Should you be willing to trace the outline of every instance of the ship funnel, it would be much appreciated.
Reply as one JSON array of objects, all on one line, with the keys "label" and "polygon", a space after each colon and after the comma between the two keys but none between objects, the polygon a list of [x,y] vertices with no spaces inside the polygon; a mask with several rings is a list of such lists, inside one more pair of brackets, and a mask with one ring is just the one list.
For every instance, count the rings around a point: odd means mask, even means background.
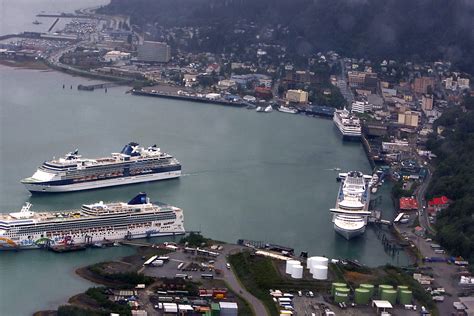
[{"label": "ship funnel", "polygon": [[141,192],[132,199],[128,202],[128,205],[135,205],[142,204],[146,204],[148,200],[147,197],[146,193],[142,192]]}]

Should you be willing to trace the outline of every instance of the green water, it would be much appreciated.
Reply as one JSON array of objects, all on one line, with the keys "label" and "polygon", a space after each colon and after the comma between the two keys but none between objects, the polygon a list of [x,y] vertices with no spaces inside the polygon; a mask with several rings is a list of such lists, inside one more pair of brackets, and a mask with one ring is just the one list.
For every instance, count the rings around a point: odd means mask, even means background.
[{"label": "green water", "polygon": [[[242,238],[268,241],[308,251],[312,255],[325,255],[331,257],[355,258],[369,265],[380,265],[388,262],[406,264],[406,256],[391,257],[386,254],[374,231],[370,227],[362,237],[348,242],[333,231],[329,210],[334,204],[339,184],[335,180],[337,174],[333,169],[371,171],[360,143],[343,143],[331,120],[278,113],[263,114],[250,110],[137,96],[125,94],[126,88],[109,88],[106,94],[102,89],[92,92],[76,91],[76,86],[90,81],[60,73],[17,69],[2,67],[0,71],[1,106],[0,117],[0,208],[3,212],[16,211],[27,201],[33,203],[33,210],[53,210],[80,207],[82,203],[97,201],[127,200],[140,191],[146,191],[151,198],[181,207],[185,215],[185,227],[189,230],[201,230],[209,237],[230,242]],[[180,179],[90,191],[57,195],[31,196],[18,181],[22,178],[30,176],[43,161],[78,148],[85,157],[103,155],[119,150],[130,140],[146,145],[158,144],[162,149],[173,154],[182,162],[184,175]],[[27,314],[39,308],[52,308],[89,284],[75,276],[72,271],[80,265],[122,255],[128,248],[115,248],[104,251],[89,251],[78,254],[59,255],[35,251],[15,253],[0,253],[0,277],[1,283],[0,310],[16,311],[16,315]],[[385,196],[384,203],[389,208],[389,199]]]}]

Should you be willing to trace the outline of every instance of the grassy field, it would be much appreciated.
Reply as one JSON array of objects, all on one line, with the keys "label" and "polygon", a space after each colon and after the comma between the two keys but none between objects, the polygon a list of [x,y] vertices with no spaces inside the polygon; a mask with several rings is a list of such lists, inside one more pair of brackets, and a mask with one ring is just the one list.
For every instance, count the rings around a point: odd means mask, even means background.
[{"label": "grassy field", "polygon": [[295,292],[298,290],[310,290],[323,292],[328,290],[328,282],[323,282],[303,279],[299,280],[293,280],[281,275],[272,260],[268,258],[253,255],[248,252],[242,252],[229,256],[229,261],[244,287],[253,295],[262,301],[271,315],[279,315],[277,307],[269,293],[269,289],[277,289],[288,292]]}]

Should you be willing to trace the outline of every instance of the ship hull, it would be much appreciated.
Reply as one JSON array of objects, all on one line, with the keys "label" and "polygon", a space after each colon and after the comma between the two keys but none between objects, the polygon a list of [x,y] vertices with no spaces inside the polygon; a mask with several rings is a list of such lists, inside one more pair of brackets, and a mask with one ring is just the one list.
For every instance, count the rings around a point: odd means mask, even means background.
[{"label": "ship hull", "polygon": [[163,180],[177,178],[181,176],[181,170],[177,170],[166,172],[124,177],[83,182],[63,185],[53,185],[41,183],[24,183],[25,187],[32,193],[52,193],[69,192],[102,188],[116,186]]},{"label": "ship hull", "polygon": [[111,241],[115,241],[135,239],[140,239],[153,237],[172,236],[185,234],[185,229],[179,229],[181,230],[146,232],[130,232],[125,230],[113,231],[102,234],[91,236],[91,238],[86,241],[86,235],[74,236],[65,235],[65,236],[54,237],[49,240],[47,245],[44,243],[37,243],[40,238],[39,236],[30,236],[33,238],[27,239],[25,238],[15,242],[11,241],[8,243],[4,241],[7,238],[0,238],[0,251],[15,250],[27,250],[40,249],[48,247],[63,246],[67,244],[79,245],[88,244],[92,244],[98,242],[103,242],[104,240]]},{"label": "ship hull", "polygon": [[350,230],[344,229],[336,225],[334,225],[334,228],[336,232],[342,236],[347,240],[349,240],[361,235],[365,232],[366,226],[364,226],[358,229],[352,230]]}]

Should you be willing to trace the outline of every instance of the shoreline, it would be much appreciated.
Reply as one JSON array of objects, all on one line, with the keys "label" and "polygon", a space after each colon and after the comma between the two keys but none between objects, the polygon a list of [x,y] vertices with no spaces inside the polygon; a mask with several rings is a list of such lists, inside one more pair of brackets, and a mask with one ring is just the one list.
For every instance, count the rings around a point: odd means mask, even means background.
[{"label": "shoreline", "polygon": [[20,61],[12,60],[0,59],[0,65],[12,68],[23,69],[35,70],[48,71],[55,71],[47,65],[42,61],[37,60],[35,61],[30,60]]}]

